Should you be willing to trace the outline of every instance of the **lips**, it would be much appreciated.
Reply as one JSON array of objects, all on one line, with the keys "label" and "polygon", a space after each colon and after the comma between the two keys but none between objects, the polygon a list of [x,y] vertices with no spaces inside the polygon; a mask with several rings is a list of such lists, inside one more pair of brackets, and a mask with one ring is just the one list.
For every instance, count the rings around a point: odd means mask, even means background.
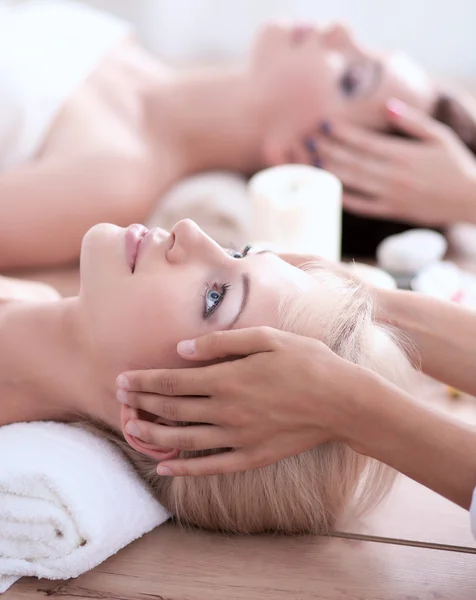
[{"label": "lips", "polygon": [[139,248],[144,238],[148,232],[148,229],[142,225],[137,224],[133,224],[126,229],[125,238],[126,256],[126,260],[130,268],[132,273],[134,273]]}]

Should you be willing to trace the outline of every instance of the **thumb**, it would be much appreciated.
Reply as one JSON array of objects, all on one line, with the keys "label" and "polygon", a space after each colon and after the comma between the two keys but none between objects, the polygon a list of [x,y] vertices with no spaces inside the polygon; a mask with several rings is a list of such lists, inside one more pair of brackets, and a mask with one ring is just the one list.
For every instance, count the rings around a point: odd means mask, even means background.
[{"label": "thumb", "polygon": [[444,125],[439,122],[424,112],[409,106],[403,102],[397,99],[391,99],[386,104],[387,112],[391,122],[395,128],[415,138],[423,140],[440,140],[444,131]]},{"label": "thumb", "polygon": [[217,331],[192,340],[187,340],[179,342],[177,346],[178,353],[185,359],[195,361],[209,361],[224,358],[246,356],[255,353],[273,351],[277,346],[277,340],[284,332],[267,327],[254,327],[236,330],[226,331]]}]

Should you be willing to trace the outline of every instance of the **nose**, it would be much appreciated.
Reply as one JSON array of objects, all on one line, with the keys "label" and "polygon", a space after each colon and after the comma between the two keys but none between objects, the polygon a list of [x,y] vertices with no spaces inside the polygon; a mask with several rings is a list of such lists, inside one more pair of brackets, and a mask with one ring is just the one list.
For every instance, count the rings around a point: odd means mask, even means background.
[{"label": "nose", "polygon": [[335,23],[326,30],[324,34],[326,42],[332,47],[341,48],[345,48],[354,45],[353,37],[349,28],[345,24],[341,23]]},{"label": "nose", "polygon": [[209,262],[223,261],[226,256],[225,252],[215,241],[202,231],[198,225],[190,219],[185,219],[178,222],[171,230],[172,244],[170,248],[166,253],[167,260],[172,264],[182,264],[192,260],[205,260]]}]

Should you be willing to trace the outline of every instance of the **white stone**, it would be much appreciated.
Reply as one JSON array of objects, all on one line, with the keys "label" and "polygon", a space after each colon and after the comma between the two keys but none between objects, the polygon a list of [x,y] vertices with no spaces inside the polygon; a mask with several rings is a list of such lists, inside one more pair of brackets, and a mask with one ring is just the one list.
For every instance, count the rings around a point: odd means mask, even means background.
[{"label": "white stone", "polygon": [[416,273],[425,267],[433,263],[441,260],[447,251],[447,243],[445,237],[441,234],[432,230],[422,229],[414,229],[403,233],[391,236],[382,241],[377,250],[377,256],[378,266],[387,271],[394,273]]},{"label": "white stone", "polygon": [[411,282],[411,288],[415,291],[443,300],[454,301],[464,306],[474,308],[476,307],[476,276],[462,270],[453,263],[447,261],[443,261],[432,264],[421,271]]},{"label": "white stone", "polygon": [[467,223],[458,223],[448,228],[447,237],[452,248],[459,254],[471,257],[476,257],[476,225]]}]

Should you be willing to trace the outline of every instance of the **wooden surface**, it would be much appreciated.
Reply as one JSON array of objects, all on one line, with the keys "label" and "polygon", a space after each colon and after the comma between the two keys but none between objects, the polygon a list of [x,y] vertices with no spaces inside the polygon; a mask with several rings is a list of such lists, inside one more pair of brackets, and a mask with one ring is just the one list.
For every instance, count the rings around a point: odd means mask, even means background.
[{"label": "wooden surface", "polygon": [[[1,599],[8,600],[34,600],[47,597],[65,600],[91,599],[112,600],[309,600],[476,600],[476,544],[470,533],[468,513],[401,475],[389,497],[380,507],[360,521],[344,518],[333,538],[261,536],[247,537],[228,537],[204,532],[184,531],[168,523],[131,545],[92,571],[67,582],[25,579],[13,586]],[[416,394],[466,420],[476,423],[476,402],[467,396],[450,402],[444,386],[421,377],[415,390]],[[71,270],[33,277],[54,284],[65,295],[75,295],[79,286],[77,272]]]},{"label": "wooden surface", "polygon": [[351,540],[317,538],[312,536],[287,538],[268,536],[231,538],[203,532],[187,532],[170,525],[164,525],[141,540],[134,543],[92,571],[68,582],[25,580],[17,584],[3,596],[5,600],[27,600],[44,597],[72,600],[91,598],[126,600],[311,600],[474,600],[476,596],[476,556],[471,554]]}]

